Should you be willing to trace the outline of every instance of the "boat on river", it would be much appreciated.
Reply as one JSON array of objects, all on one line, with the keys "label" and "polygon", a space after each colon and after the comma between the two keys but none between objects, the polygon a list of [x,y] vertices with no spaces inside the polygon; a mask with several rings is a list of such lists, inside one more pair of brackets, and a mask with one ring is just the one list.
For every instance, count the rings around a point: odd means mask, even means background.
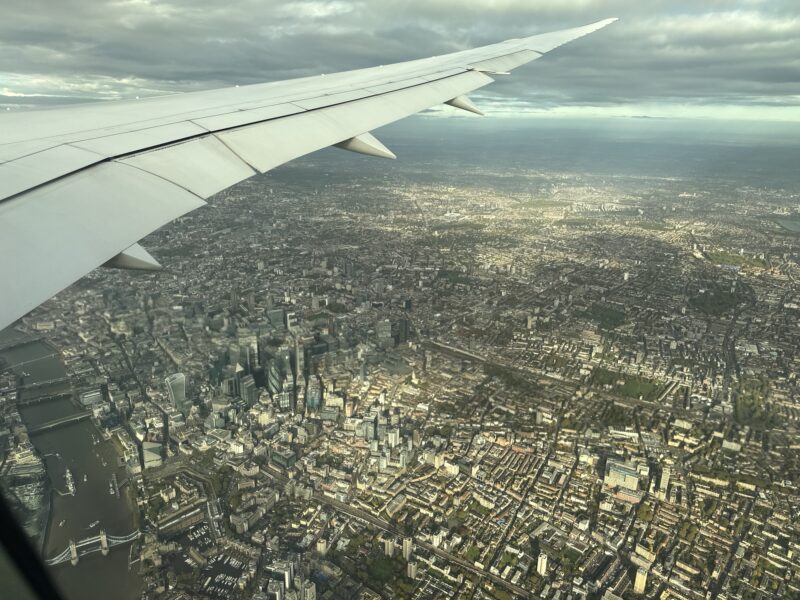
[{"label": "boat on river", "polygon": [[67,467],[65,474],[65,481],[67,490],[67,494],[71,495],[75,495],[75,485],[73,477],[71,470]]}]

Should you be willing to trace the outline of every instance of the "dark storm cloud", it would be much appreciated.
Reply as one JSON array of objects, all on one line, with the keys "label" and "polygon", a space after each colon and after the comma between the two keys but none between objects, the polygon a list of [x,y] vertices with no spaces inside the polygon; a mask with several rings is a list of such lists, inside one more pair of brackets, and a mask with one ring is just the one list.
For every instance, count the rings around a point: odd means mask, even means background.
[{"label": "dark storm cloud", "polygon": [[283,2],[247,0],[124,0],[104,3],[96,0],[5,0],[0,29],[0,92],[11,103],[44,102],[53,97],[110,97],[251,83],[382,64],[451,51],[542,31],[584,24],[610,16],[621,17],[619,24],[563,47],[478,94],[485,103],[496,108],[535,109],[638,107],[684,108],[721,105],[751,110],[781,107],[783,117],[800,109],[800,22],[794,0],[619,1],[583,0],[415,0],[403,2],[326,0]]}]

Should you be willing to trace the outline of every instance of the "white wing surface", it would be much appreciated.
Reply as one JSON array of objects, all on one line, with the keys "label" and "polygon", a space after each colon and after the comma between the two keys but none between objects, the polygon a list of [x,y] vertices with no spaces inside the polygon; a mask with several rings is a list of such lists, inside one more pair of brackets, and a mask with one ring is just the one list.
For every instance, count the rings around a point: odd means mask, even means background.
[{"label": "white wing surface", "polygon": [[378,156],[394,157],[369,131],[443,102],[477,112],[465,95],[494,81],[492,76],[530,62],[560,45],[607,26],[614,18],[582,27],[511,40],[472,50],[385,66],[286,81],[128,101],[97,103],[0,115],[0,330],[100,265],[156,269],[158,265],[136,242],[175,218],[203,205],[206,198],[247,178],[314,151],[331,145]]}]

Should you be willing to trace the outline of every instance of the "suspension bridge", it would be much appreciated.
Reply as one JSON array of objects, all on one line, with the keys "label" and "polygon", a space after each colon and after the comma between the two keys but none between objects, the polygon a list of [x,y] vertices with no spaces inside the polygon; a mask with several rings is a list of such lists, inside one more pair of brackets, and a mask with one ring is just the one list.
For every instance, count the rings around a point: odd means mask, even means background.
[{"label": "suspension bridge", "polygon": [[64,563],[69,561],[73,566],[77,565],[79,558],[93,553],[100,552],[103,556],[107,555],[110,549],[116,546],[127,544],[139,538],[141,534],[138,529],[125,536],[115,536],[107,535],[102,529],[97,536],[87,538],[76,543],[71,539],[66,548],[59,554],[44,561],[48,566],[53,566]]}]

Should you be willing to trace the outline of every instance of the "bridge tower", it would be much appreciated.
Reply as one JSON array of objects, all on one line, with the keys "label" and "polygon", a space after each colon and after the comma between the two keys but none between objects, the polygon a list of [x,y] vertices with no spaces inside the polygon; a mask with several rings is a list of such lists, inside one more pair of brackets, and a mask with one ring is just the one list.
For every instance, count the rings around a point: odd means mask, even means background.
[{"label": "bridge tower", "polygon": [[101,530],[99,534],[101,552],[104,557],[109,553],[109,548],[106,534],[104,530]]},{"label": "bridge tower", "polygon": [[77,566],[79,558],[76,545],[73,540],[69,540],[70,561],[73,566]]}]

